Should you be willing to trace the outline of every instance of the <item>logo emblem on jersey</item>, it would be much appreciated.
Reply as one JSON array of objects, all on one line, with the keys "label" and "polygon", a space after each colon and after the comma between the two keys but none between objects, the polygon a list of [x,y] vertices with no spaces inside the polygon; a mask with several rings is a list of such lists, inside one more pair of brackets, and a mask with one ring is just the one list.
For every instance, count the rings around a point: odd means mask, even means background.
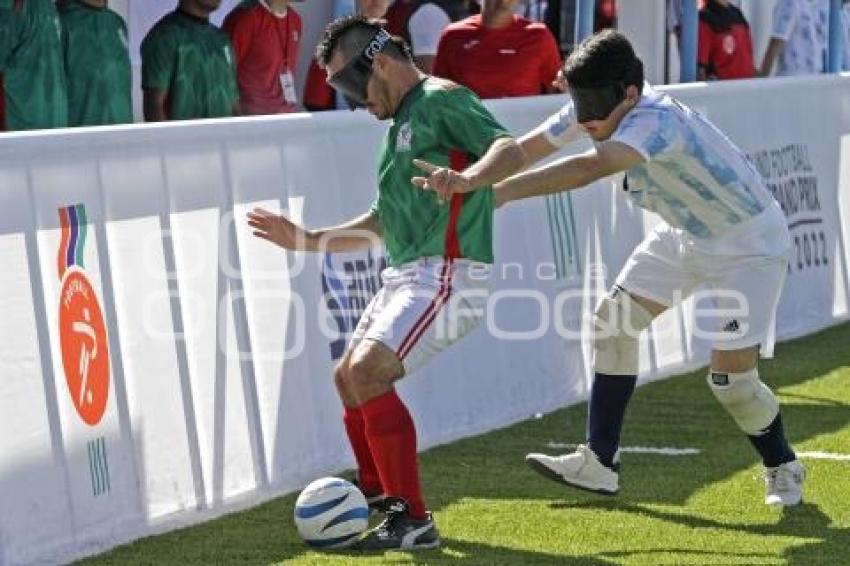
[{"label": "logo emblem on jersey", "polygon": [[735,51],[736,45],[735,38],[730,34],[726,34],[723,39],[723,48],[724,52],[728,55],[732,55]]},{"label": "logo emblem on jersey", "polygon": [[396,152],[406,152],[411,150],[412,138],[412,129],[410,123],[408,122],[401,125],[397,134],[396,147]]},{"label": "logo emblem on jersey", "polygon": [[84,204],[79,204],[59,209],[61,236],[58,254],[58,272],[62,283],[59,301],[59,336],[62,364],[71,400],[79,416],[86,424],[93,426],[99,423],[105,413],[109,392],[110,370],[109,351],[106,327],[97,295],[84,270],[84,255],[88,226]]},{"label": "logo emblem on jersey", "polygon": [[465,50],[469,50],[473,48],[479,44],[479,40],[475,39],[472,40],[467,42],[462,45]]}]

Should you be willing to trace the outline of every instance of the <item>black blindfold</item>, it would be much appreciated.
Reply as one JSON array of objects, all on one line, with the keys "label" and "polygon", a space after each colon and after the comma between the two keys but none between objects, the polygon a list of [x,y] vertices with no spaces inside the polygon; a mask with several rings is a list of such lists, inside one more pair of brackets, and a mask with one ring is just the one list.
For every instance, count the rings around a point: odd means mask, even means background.
[{"label": "black blindfold", "polygon": [[569,87],[569,91],[574,104],[578,124],[596,120],[603,120],[608,117],[615,107],[625,99],[626,92],[623,84],[614,85],[592,88]]},{"label": "black blindfold", "polygon": [[328,83],[344,95],[350,109],[366,106],[368,84],[373,72],[372,64],[376,55],[384,50],[392,40],[391,34],[383,29],[379,29],[361,53],[348,62],[343,68],[329,77]]}]

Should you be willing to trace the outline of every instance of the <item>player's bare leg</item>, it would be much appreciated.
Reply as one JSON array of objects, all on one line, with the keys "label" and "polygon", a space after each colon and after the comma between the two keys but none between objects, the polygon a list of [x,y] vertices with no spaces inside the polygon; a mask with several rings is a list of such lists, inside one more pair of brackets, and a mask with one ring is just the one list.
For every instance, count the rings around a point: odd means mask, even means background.
[{"label": "player's bare leg", "polygon": [[708,383],[715,396],[743,431],[762,458],[765,469],[766,496],[765,503],[772,505],[796,505],[802,501],[802,486],[805,476],[805,471],[788,442],[784,432],[778,401],[773,393],[759,378],[757,366],[759,354],[759,346],[735,350],[713,350]]}]

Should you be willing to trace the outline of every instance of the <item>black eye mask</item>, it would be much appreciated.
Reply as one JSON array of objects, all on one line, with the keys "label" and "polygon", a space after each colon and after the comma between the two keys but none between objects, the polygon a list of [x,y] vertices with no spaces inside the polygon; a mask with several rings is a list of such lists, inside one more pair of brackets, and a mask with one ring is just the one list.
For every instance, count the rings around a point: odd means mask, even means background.
[{"label": "black eye mask", "polygon": [[340,70],[329,77],[328,83],[344,95],[350,109],[366,106],[368,84],[373,72],[372,65],[375,56],[384,50],[392,39],[392,34],[381,28],[370,41],[361,53],[350,61]]},{"label": "black eye mask", "polygon": [[621,84],[592,88],[569,87],[569,91],[574,104],[578,124],[596,120],[605,120],[611,113],[625,98],[625,87]]}]

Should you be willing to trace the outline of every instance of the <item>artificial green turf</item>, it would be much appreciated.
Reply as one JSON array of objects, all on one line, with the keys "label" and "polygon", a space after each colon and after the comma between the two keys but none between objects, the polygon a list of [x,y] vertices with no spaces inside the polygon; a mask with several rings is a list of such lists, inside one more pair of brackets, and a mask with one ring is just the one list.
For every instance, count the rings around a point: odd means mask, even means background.
[{"label": "artificial green turf", "polygon": [[[499,431],[429,450],[421,456],[423,485],[442,535],[443,548],[433,551],[362,556],[352,553],[323,553],[310,550],[299,541],[291,519],[295,496],[283,497],[246,512],[230,515],[203,525],[145,539],[83,562],[90,565],[123,564],[467,564],[471,565],[606,564],[850,564],[850,461],[807,460],[806,503],[784,511],[762,505],[763,489],[757,457],[746,440],[716,402],[705,383],[704,370],[640,387],[632,401],[624,432],[623,445],[693,447],[702,451],[696,456],[623,455],[620,494],[612,498],[582,492],[544,480],[525,467],[523,457],[528,451],[548,451],[547,442],[582,442],[586,406],[576,406]],[[850,323],[803,339],[778,345],[776,359],[762,363],[761,374],[782,398],[785,427],[797,451],[850,452]]]}]

